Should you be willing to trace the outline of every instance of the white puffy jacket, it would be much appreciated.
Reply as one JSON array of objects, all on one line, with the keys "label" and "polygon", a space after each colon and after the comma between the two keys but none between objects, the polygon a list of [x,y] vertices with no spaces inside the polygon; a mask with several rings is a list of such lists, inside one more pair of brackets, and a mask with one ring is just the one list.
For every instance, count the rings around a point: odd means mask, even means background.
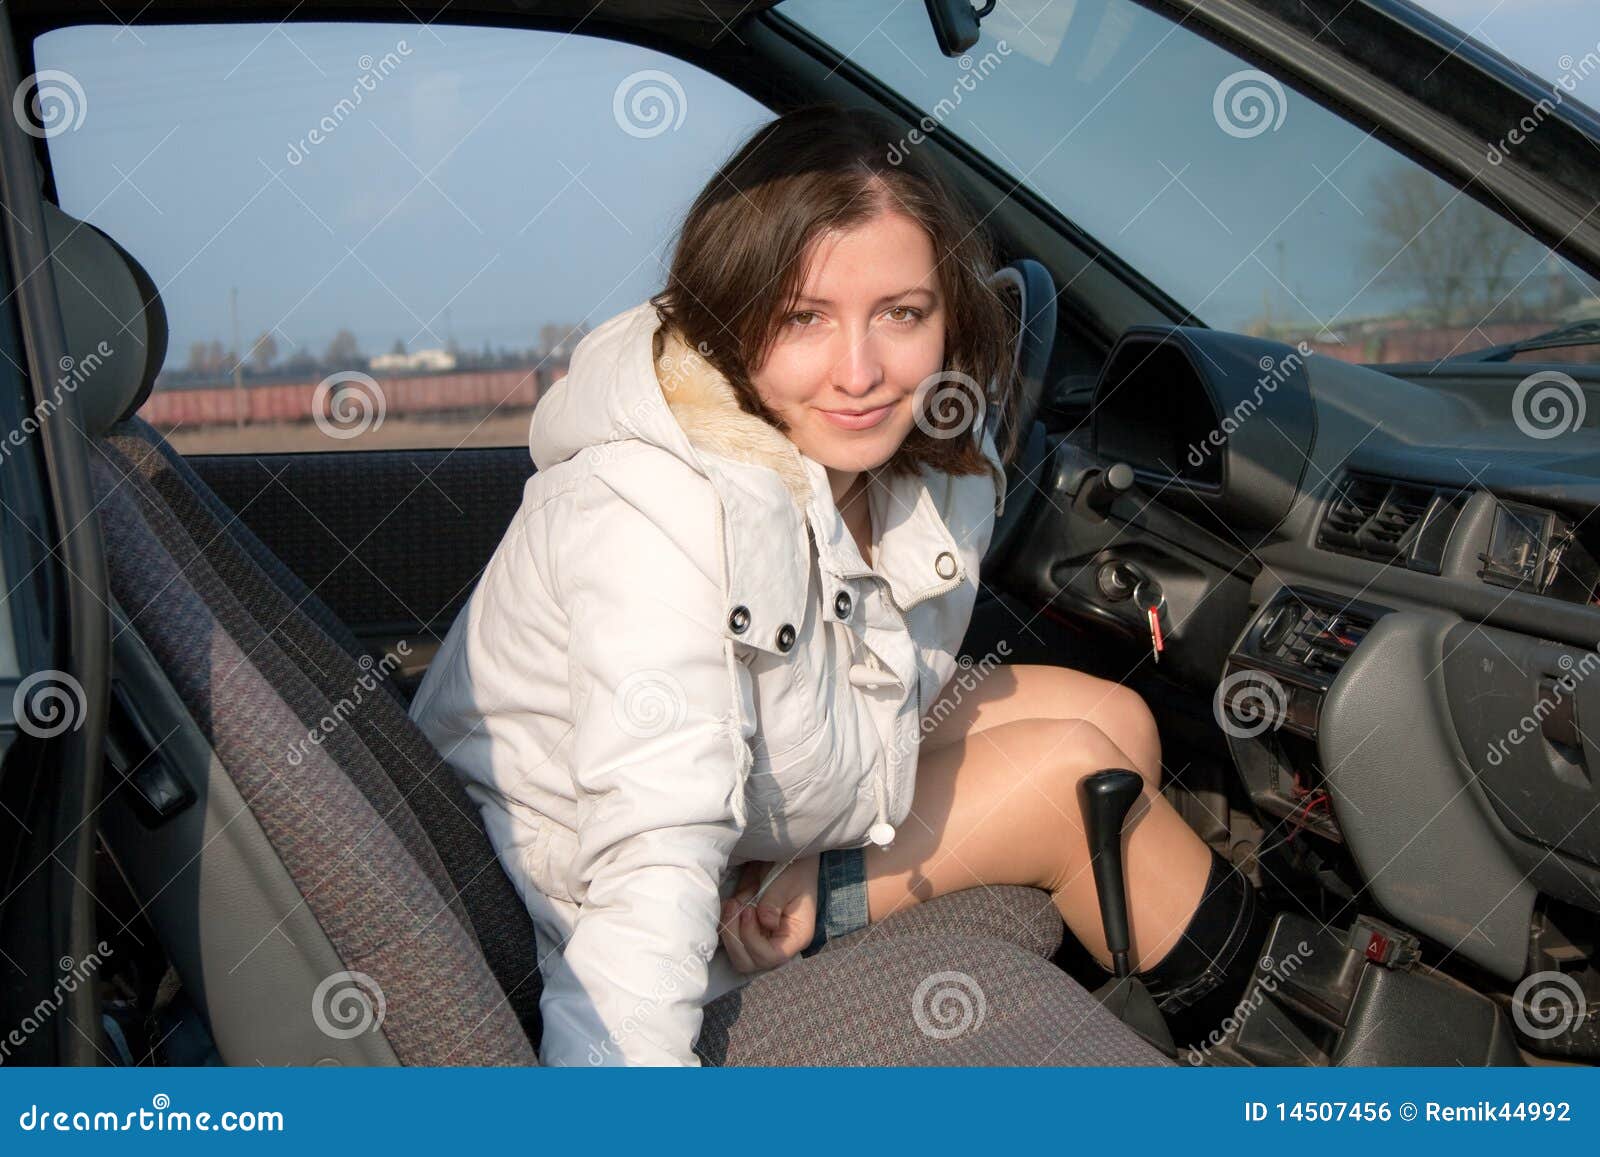
[{"label": "white puffy jacket", "polygon": [[720,904],[747,859],[785,863],[800,855],[887,840],[910,809],[923,715],[952,675],[975,600],[977,572],[1006,492],[992,438],[983,439],[990,475],[875,478],[869,488],[876,558],[864,561],[833,501],[825,470],[768,423],[741,410],[726,379],[661,323],[648,301],[607,321],[579,343],[566,376],[541,397],[531,421],[532,474],[517,514],[427,672],[410,713],[459,774],[535,924],[544,983],[542,1060],[548,1064],[693,1064],[703,1004],[743,982],[718,942]]}]

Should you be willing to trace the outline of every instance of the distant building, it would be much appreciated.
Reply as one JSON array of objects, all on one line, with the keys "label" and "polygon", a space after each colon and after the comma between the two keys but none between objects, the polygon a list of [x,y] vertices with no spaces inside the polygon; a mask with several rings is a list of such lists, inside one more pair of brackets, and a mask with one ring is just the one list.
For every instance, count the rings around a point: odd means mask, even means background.
[{"label": "distant building", "polygon": [[376,356],[369,360],[369,369],[376,372],[447,372],[456,369],[457,359],[451,352],[436,347],[408,353],[392,353]]}]

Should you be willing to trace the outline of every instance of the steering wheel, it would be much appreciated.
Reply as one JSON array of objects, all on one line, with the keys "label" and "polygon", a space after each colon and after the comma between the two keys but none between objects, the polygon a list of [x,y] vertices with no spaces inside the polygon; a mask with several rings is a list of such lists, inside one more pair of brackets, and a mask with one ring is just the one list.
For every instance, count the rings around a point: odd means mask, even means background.
[{"label": "steering wheel", "polygon": [[1045,387],[1045,378],[1056,330],[1056,287],[1047,268],[1032,258],[1020,258],[995,271],[988,284],[1012,306],[1019,321],[1015,357],[1017,402],[1013,426],[1003,421],[992,383],[985,423],[997,447],[1003,447],[1013,427],[1021,433],[1013,452],[1005,457],[1007,489],[1004,511],[998,519],[982,565],[985,570],[1004,559],[1016,544],[1017,536],[1039,494],[1039,477],[1046,455],[1043,426],[1037,423]]}]

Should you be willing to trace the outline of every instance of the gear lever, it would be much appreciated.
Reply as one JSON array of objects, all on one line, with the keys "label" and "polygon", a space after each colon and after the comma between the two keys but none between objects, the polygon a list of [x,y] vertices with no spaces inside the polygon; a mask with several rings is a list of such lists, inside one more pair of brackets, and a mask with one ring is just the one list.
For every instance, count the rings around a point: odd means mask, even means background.
[{"label": "gear lever", "polygon": [[1143,780],[1137,773],[1126,769],[1107,769],[1086,777],[1079,784],[1082,808],[1107,947],[1111,954],[1115,977],[1122,978],[1130,975],[1129,958],[1130,937],[1122,857],[1122,834],[1125,817],[1142,792]]},{"label": "gear lever", "polygon": [[1125,818],[1143,791],[1143,778],[1131,770],[1117,768],[1099,771],[1080,780],[1079,793],[1106,942],[1115,975],[1092,995],[1142,1037],[1169,1056],[1178,1055],[1164,1017],[1140,979],[1131,974],[1129,921],[1122,853],[1122,837]]}]

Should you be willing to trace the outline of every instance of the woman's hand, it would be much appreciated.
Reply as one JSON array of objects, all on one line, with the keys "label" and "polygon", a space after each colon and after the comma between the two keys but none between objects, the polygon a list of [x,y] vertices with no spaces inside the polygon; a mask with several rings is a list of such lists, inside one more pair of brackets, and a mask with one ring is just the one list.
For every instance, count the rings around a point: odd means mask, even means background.
[{"label": "woman's hand", "polygon": [[815,933],[819,856],[809,856],[795,861],[784,868],[755,904],[751,904],[768,864],[757,861],[744,864],[736,893],[722,904],[721,939],[735,968],[744,974],[777,968],[808,946]]}]

